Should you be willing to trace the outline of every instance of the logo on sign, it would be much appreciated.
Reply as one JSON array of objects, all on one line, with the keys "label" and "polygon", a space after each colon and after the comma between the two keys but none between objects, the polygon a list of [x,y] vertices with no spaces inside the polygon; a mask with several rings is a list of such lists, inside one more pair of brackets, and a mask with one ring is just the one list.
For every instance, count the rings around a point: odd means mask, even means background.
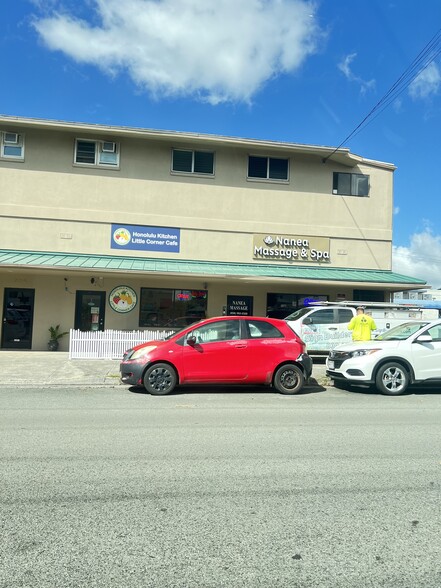
[{"label": "logo on sign", "polygon": [[131,239],[131,235],[129,231],[125,228],[120,228],[116,229],[113,233],[113,241],[119,245],[123,246],[127,245],[130,241]]},{"label": "logo on sign", "polygon": [[131,288],[127,286],[119,286],[114,288],[109,295],[109,304],[114,311],[120,313],[125,313],[129,312],[135,308],[137,301],[137,296],[135,291]]}]

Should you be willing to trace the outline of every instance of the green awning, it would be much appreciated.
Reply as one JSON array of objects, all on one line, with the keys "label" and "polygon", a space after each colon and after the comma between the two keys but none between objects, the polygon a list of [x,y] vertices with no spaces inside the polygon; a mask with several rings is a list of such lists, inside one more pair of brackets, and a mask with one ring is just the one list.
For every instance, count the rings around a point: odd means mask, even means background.
[{"label": "green awning", "polygon": [[427,283],[423,280],[384,270],[375,270],[344,268],[338,268],[326,266],[279,265],[254,263],[250,264],[172,259],[164,259],[103,255],[95,255],[8,250],[0,250],[0,267],[17,268],[41,268],[114,271],[145,273],[195,274],[205,278],[218,276],[244,278],[248,277],[273,278],[362,283],[375,283],[402,286],[410,286],[421,287]]}]

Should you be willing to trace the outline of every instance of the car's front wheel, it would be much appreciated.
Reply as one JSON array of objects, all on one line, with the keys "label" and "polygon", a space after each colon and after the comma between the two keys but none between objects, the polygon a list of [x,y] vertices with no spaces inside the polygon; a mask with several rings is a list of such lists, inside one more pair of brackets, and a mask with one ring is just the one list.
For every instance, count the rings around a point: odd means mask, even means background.
[{"label": "car's front wheel", "polygon": [[165,395],[173,391],[177,383],[177,373],[171,365],[164,363],[159,363],[151,366],[146,370],[143,380],[144,386],[149,393],[153,395]]},{"label": "car's front wheel", "polygon": [[397,395],[404,394],[409,384],[409,375],[407,371],[400,363],[394,362],[390,362],[381,366],[377,373],[375,382],[377,388],[382,394],[389,395]]},{"label": "car's front wheel", "polygon": [[290,395],[298,393],[303,387],[305,379],[302,371],[296,364],[285,364],[276,371],[274,378],[274,387],[281,393]]}]

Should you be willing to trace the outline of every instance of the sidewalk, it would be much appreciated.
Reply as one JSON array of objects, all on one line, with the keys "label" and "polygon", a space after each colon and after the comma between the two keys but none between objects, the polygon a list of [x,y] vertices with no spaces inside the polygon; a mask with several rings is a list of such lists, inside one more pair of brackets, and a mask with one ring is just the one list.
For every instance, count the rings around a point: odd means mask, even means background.
[{"label": "sidewalk", "polygon": [[69,360],[69,352],[19,351],[0,351],[0,384],[18,387],[44,387],[75,386],[89,387],[104,386],[109,387],[119,386],[119,360]]},{"label": "sidewalk", "polygon": [[[69,387],[116,387],[121,385],[119,379],[119,360],[69,360],[68,352],[11,351],[10,351],[0,351],[0,384],[7,386],[32,388],[33,387],[58,387],[62,386]],[[329,385],[325,372],[324,360],[314,361],[312,378],[320,385]]]}]

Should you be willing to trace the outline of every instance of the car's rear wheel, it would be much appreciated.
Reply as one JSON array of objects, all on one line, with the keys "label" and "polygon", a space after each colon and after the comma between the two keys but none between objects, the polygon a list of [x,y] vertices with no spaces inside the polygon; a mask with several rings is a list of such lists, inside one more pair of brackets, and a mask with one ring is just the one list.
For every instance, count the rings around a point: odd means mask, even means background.
[{"label": "car's rear wheel", "polygon": [[274,378],[274,387],[282,394],[286,394],[290,395],[298,393],[303,387],[305,379],[302,371],[296,364],[285,364],[277,369]]},{"label": "car's rear wheel", "polygon": [[377,389],[383,394],[388,395],[398,395],[406,393],[409,383],[409,375],[407,371],[400,363],[394,362],[390,362],[381,366],[378,371],[375,380]]},{"label": "car's rear wheel", "polygon": [[143,380],[144,386],[149,393],[153,395],[166,395],[173,391],[177,383],[177,375],[175,370],[171,365],[164,363],[159,363],[151,366],[146,370]]}]

